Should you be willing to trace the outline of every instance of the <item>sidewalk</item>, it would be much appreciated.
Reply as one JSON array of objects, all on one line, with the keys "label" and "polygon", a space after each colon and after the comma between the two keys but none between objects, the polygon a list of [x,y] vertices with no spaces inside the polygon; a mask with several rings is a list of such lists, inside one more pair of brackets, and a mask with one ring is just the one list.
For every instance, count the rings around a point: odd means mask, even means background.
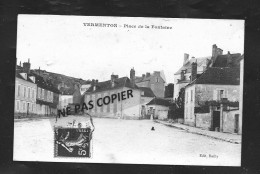
[{"label": "sidewalk", "polygon": [[225,133],[212,131],[205,130],[198,128],[182,124],[178,123],[171,123],[167,121],[155,120],[153,120],[157,123],[163,124],[168,126],[183,130],[187,131],[187,132],[196,134],[205,136],[216,139],[228,142],[237,144],[241,144],[241,135],[233,134],[229,133]]}]

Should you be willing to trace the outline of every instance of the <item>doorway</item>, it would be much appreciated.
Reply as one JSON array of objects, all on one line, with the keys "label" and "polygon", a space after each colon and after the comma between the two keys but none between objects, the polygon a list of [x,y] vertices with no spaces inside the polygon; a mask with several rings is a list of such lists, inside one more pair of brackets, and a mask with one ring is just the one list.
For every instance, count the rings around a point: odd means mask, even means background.
[{"label": "doorway", "polygon": [[220,111],[213,111],[213,126],[212,127],[214,131],[216,127],[220,128]]},{"label": "doorway", "polygon": [[30,106],[29,108],[30,104],[28,102],[27,104],[27,115],[29,115],[29,110]]}]

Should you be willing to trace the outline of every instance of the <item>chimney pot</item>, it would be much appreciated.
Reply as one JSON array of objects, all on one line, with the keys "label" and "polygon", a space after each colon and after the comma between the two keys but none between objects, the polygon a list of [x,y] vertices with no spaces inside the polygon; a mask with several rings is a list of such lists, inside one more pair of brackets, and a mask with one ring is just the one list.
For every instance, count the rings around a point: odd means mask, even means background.
[{"label": "chimney pot", "polygon": [[133,88],[135,85],[135,71],[133,67],[130,71],[130,78]]},{"label": "chimney pot", "polygon": [[189,54],[185,53],[184,54],[184,58],[183,65],[186,64],[189,59]]},{"label": "chimney pot", "polygon": [[197,63],[195,62],[192,63],[191,72],[191,76],[190,80],[191,82],[195,80],[197,76]]}]

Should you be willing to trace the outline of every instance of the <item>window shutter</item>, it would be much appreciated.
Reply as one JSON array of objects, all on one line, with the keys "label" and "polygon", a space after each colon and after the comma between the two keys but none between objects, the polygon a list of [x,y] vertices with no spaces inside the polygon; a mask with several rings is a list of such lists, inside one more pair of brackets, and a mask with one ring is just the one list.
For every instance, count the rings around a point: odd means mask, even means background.
[{"label": "window shutter", "polygon": [[228,98],[228,91],[226,90],[224,90],[224,97],[227,98]]}]

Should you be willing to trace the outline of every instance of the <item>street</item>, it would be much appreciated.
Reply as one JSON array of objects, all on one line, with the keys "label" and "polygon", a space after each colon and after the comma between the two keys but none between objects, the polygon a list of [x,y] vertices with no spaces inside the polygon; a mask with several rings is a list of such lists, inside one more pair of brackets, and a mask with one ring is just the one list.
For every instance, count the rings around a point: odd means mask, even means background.
[{"label": "street", "polygon": [[[209,138],[204,136],[193,134],[157,123],[151,120],[127,120],[103,118],[93,118],[95,129],[93,134],[92,149],[93,153],[92,158],[62,158],[58,157],[54,158],[54,137],[53,126],[55,123],[55,118],[50,119],[26,120],[15,121],[14,126],[14,160],[21,161],[38,161],[71,162],[111,163],[124,163],[147,164],[201,165],[210,165],[239,166],[241,158],[241,144],[235,144]],[[58,123],[63,125],[71,119],[84,120],[84,117],[77,117],[71,116],[64,118],[59,118]],[[150,129],[154,127],[154,132]]]}]

